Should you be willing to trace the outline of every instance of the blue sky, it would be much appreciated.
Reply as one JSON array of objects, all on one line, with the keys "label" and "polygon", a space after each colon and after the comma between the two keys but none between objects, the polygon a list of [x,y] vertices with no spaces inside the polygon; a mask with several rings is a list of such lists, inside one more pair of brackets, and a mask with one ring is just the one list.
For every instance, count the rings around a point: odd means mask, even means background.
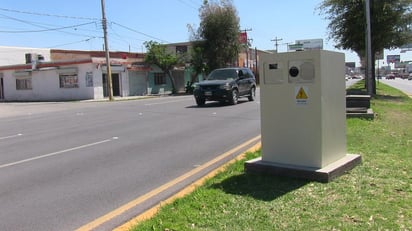
[{"label": "blue sky", "polygon": [[[100,0],[73,0],[64,2],[53,0],[20,1],[12,0],[0,0],[0,46],[9,46],[66,49],[103,50],[103,35],[101,23],[102,12]],[[188,41],[190,35],[187,24],[197,28],[199,24],[199,8],[204,0],[105,0],[106,16],[108,23],[109,50],[140,52],[144,51],[143,41],[153,40],[164,43],[172,43]],[[253,39],[252,46],[262,50],[275,49],[275,43],[271,40],[277,37],[283,39],[279,43],[279,52],[287,51],[286,43],[292,43],[296,40],[322,38],[324,42],[324,49],[335,50],[333,41],[328,40],[327,27],[328,23],[317,9],[322,0],[258,0],[254,1],[234,0],[234,4],[237,9],[240,20],[241,29],[253,29],[248,32],[248,38]],[[348,51],[339,51],[345,53],[346,61],[360,62],[355,53]],[[411,60],[409,52],[401,55],[401,60]],[[398,50],[385,51],[385,56],[389,54],[399,54]]]}]

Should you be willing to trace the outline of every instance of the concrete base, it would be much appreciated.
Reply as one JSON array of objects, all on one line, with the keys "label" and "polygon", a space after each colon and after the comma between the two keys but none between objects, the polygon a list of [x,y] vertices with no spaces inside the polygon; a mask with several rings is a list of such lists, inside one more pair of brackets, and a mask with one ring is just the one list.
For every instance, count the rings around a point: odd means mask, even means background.
[{"label": "concrete base", "polygon": [[246,172],[265,173],[278,176],[285,176],[305,179],[317,181],[326,183],[342,175],[353,168],[357,165],[361,163],[361,156],[353,154],[347,154],[345,157],[321,169],[315,168],[298,166],[294,166],[263,161],[260,157],[249,161],[245,162],[245,168]]},{"label": "concrete base", "polygon": [[357,118],[374,119],[374,113],[372,109],[370,108],[347,108],[346,111],[346,117],[349,118]]},{"label": "concrete base", "polygon": [[359,107],[370,108],[370,104],[371,96],[369,95],[346,95],[346,107],[349,108],[357,108]]}]

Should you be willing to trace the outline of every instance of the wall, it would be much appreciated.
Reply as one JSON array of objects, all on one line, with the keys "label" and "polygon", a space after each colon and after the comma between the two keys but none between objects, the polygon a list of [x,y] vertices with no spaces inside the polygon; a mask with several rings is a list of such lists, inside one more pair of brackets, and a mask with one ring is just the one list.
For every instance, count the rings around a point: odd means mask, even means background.
[{"label": "wall", "polygon": [[147,72],[135,71],[130,71],[128,72],[129,80],[129,95],[132,96],[137,96],[146,95],[147,93]]},{"label": "wall", "polygon": [[[28,72],[28,75],[31,76],[32,84],[32,90],[16,90],[16,79],[14,70],[3,71],[4,89],[4,99],[7,101],[51,101],[74,100],[94,99],[103,98],[101,86],[102,84],[101,72],[97,71],[94,64],[90,63],[86,64],[81,64],[76,66],[61,68],[52,68],[41,70],[36,70]],[[60,88],[59,75],[61,73],[73,72],[73,70],[77,70],[78,82],[78,88]],[[92,85],[86,86],[86,76],[88,72],[93,81]]]}]

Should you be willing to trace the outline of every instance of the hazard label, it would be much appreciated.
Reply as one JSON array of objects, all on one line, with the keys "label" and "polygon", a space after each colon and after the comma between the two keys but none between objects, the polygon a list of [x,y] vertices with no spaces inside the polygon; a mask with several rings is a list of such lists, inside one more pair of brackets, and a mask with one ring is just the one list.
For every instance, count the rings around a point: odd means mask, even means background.
[{"label": "hazard label", "polygon": [[295,94],[296,104],[299,105],[307,105],[307,104],[309,97],[309,91],[308,87],[302,86],[297,86],[299,87],[295,87]]},{"label": "hazard label", "polygon": [[296,99],[308,99],[308,97],[303,87],[300,87],[296,96]]}]

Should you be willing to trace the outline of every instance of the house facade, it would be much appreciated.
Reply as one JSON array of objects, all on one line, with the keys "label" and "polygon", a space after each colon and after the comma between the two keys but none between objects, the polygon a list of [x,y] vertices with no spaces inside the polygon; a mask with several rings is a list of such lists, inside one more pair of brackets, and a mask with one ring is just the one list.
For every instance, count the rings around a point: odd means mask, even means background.
[{"label": "house facade", "polygon": [[[71,100],[102,99],[108,96],[108,87],[105,58],[95,57],[81,57],[81,55],[73,58],[74,59],[56,58],[51,61],[39,61],[34,59],[25,64],[9,65],[0,67],[0,100],[5,101],[48,101]],[[111,58],[111,62],[113,89],[113,95],[121,97],[135,95],[146,95],[148,92],[148,74],[152,69],[137,61],[124,58]],[[51,58],[54,55],[52,50]]]},{"label": "house facade", "polygon": [[[46,61],[35,53],[27,53],[23,59],[27,63],[0,66],[0,101],[49,101],[72,100],[102,99],[108,96],[107,66],[104,52],[96,51],[56,50],[51,49],[50,52],[50,61]],[[171,92],[171,82],[157,66],[149,66],[144,63],[144,54],[139,53],[117,52],[110,52],[110,58],[112,78],[113,96],[120,97],[135,96],[157,94],[167,94]],[[184,81],[174,81],[178,83],[179,89],[184,89]]]},{"label": "house facade", "polygon": [[[14,48],[0,47],[0,52],[7,48],[9,59],[0,57],[4,62],[0,63],[0,101],[55,101],[78,100],[103,99],[109,96],[107,74],[107,66],[104,51],[89,51],[46,49]],[[143,53],[120,52],[110,52],[110,61],[112,77],[113,96],[120,97],[151,95],[160,95],[172,93],[172,84],[170,79],[158,66],[145,64]],[[185,92],[185,86],[190,82],[203,81],[204,75],[192,76],[192,71],[187,60],[187,64],[176,67],[172,72],[172,76],[177,92]],[[249,66],[252,70],[257,71],[257,64],[259,51],[249,50],[248,54],[239,54],[238,66]],[[177,54],[186,54],[189,60],[191,46],[190,42],[167,44],[168,50]]]}]

